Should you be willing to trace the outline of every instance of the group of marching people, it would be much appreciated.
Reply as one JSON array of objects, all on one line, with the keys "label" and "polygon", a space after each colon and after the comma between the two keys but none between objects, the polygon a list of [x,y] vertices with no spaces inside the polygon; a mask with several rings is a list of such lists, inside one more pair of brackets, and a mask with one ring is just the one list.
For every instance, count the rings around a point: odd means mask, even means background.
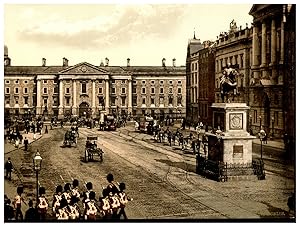
[{"label": "group of marching people", "polygon": [[[57,220],[85,220],[92,221],[99,217],[103,219],[112,219],[117,220],[122,218],[127,219],[127,216],[125,212],[125,207],[128,201],[131,201],[132,199],[128,197],[125,191],[126,188],[125,183],[115,183],[114,179],[112,174],[108,174],[107,178],[109,185],[105,188],[103,188],[102,195],[97,200],[95,191],[93,189],[93,184],[89,182],[85,184],[86,190],[80,194],[79,189],[79,183],[77,179],[74,179],[72,185],[69,183],[65,184],[64,189],[60,184],[56,188],[56,193],[53,195],[52,210]],[[84,208],[80,209],[79,203],[82,203],[83,207]]]}]

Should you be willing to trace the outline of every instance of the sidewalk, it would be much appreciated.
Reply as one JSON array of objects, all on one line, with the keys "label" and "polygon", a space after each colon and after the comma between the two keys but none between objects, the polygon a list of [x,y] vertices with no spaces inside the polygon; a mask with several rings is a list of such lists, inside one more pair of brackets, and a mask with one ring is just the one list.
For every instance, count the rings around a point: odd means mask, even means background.
[{"label": "sidewalk", "polygon": [[[4,144],[4,162],[6,162],[7,158],[10,157],[14,166],[15,170],[12,173],[12,180],[10,181],[6,179],[4,179],[4,194],[6,194],[11,201],[12,203],[16,195],[17,187],[22,184],[22,182],[19,176],[20,172],[19,171],[21,167],[22,163],[21,159],[20,158],[21,154],[23,154],[24,150],[24,144],[20,144],[18,149],[14,145],[14,144],[8,142],[8,139]],[[27,134],[22,134],[23,138],[27,137],[29,144],[30,144],[38,140],[42,137],[42,135],[36,134],[36,140],[33,139],[33,133],[29,133]],[[26,211],[29,207],[24,204],[22,206],[22,210],[24,216]],[[23,195],[26,202],[28,205],[28,199],[24,193]]]},{"label": "sidewalk", "polygon": [[[284,150],[284,143],[283,139],[277,139],[271,140],[269,138],[266,145],[263,141],[263,147],[270,147]],[[195,131],[194,127],[190,127],[190,130],[187,126],[184,131],[196,133],[197,135],[196,129]],[[261,144],[261,142],[259,138],[257,138],[253,140],[254,145],[255,144]],[[181,126],[180,124],[176,124],[173,126],[169,126],[170,128],[175,128],[175,131],[177,128],[181,128]],[[164,126],[164,127],[168,127],[168,126]]]}]

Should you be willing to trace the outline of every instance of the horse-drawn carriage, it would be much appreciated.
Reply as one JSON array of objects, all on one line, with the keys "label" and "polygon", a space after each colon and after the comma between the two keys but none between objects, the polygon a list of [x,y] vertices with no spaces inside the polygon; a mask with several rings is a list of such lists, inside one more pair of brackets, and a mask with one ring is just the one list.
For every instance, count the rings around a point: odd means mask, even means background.
[{"label": "horse-drawn carriage", "polygon": [[68,130],[65,134],[63,143],[63,147],[68,147],[66,146],[71,147],[74,143],[76,146],[77,142],[78,132],[75,132],[77,131],[73,128],[70,129],[72,130]]},{"label": "horse-drawn carriage", "polygon": [[98,138],[97,135],[93,135],[91,136],[87,136],[86,147],[85,146],[84,157],[84,161],[86,162],[93,161],[97,161],[94,158],[94,157],[98,157],[100,162],[104,161],[103,160],[103,153],[104,153],[102,149],[97,147],[97,146],[96,142]]}]

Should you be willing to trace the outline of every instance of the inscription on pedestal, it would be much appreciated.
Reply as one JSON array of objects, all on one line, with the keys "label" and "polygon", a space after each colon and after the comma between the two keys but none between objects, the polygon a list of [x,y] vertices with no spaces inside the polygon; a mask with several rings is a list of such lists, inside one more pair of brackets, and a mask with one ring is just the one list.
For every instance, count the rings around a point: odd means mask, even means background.
[{"label": "inscription on pedestal", "polygon": [[234,145],[233,148],[233,158],[243,158],[243,145]]},{"label": "inscription on pedestal", "polygon": [[229,129],[232,130],[242,130],[243,128],[243,114],[241,113],[233,113],[229,114]]}]

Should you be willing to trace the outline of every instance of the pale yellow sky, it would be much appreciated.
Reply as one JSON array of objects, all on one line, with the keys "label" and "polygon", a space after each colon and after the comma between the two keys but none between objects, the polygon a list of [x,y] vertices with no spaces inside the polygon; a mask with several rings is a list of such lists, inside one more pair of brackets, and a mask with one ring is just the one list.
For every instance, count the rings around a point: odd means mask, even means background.
[{"label": "pale yellow sky", "polygon": [[126,65],[126,59],[131,58],[131,65],[161,65],[161,58],[166,58],[166,64],[171,66],[173,57],[177,59],[177,65],[185,65],[186,53],[188,39],[193,37],[194,28],[197,37],[203,41],[208,39],[214,41],[221,31],[228,31],[230,23],[234,18],[238,26],[245,28],[247,22],[251,27],[252,17],[248,13],[253,5],[249,4],[228,4],[224,5],[192,4],[165,4],[161,5],[155,4],[149,5],[143,4],[135,5],[125,4],[107,5],[103,4],[93,5],[52,5],[48,4],[40,5],[26,4],[28,5],[5,4],[3,8],[4,12],[4,44],[8,46],[9,55],[12,60],[12,65],[41,65],[43,56],[47,59],[47,65],[61,65],[63,56],[68,58],[70,66],[85,61],[98,66],[107,56],[110,60],[110,65]]}]

